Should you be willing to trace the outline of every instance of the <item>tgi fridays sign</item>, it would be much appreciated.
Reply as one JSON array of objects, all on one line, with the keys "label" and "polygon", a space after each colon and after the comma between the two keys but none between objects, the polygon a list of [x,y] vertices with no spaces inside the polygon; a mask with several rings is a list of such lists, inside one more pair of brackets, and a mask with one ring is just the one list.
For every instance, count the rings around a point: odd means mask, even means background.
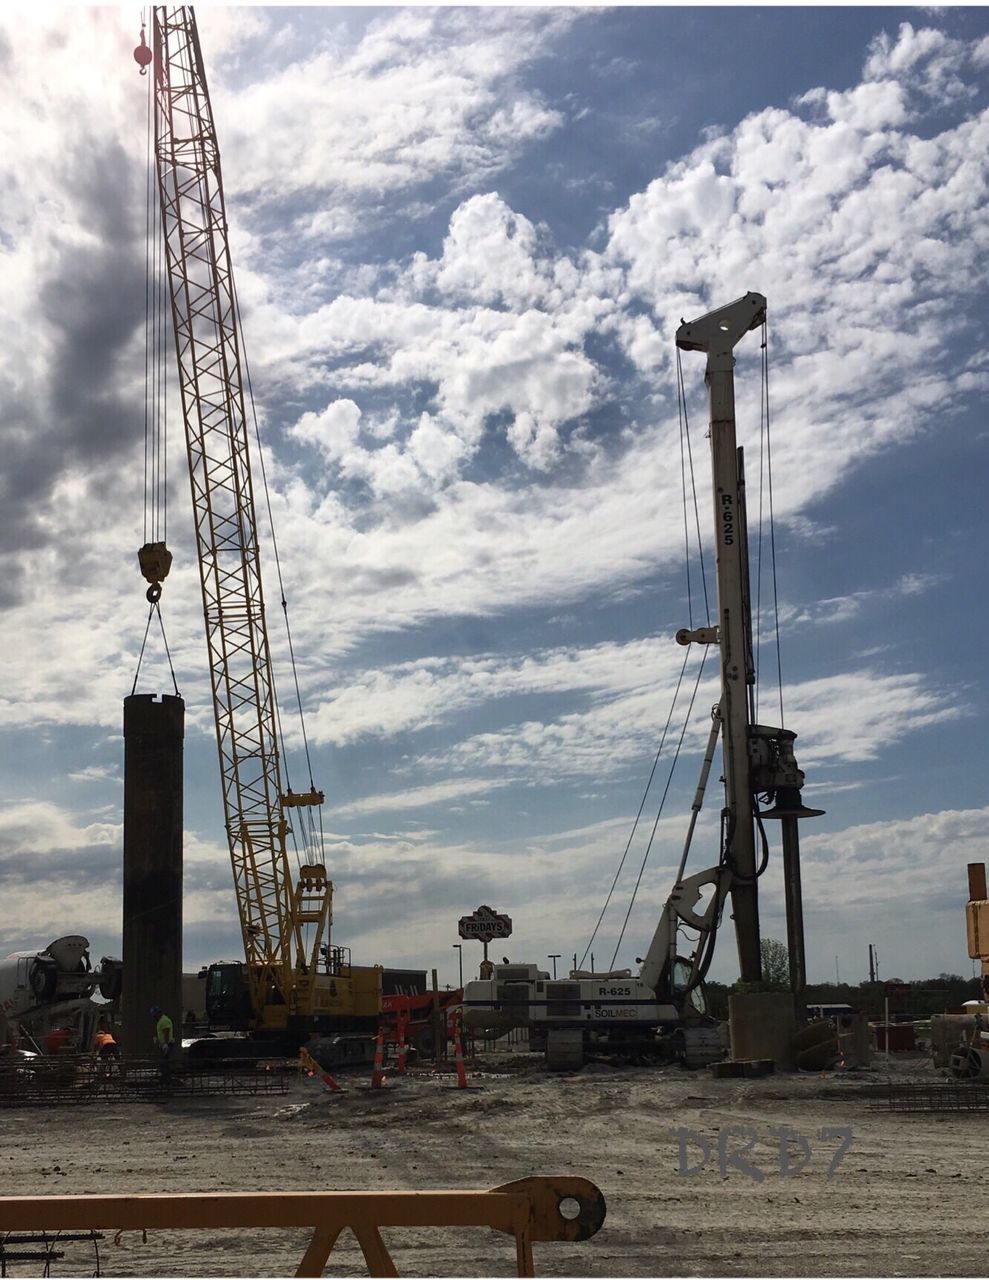
[{"label": "tgi fridays sign", "polygon": [[510,917],[503,913],[498,913],[486,905],[482,905],[472,914],[459,919],[459,936],[465,939],[476,940],[487,943],[497,938],[508,938],[512,932],[512,922]]}]

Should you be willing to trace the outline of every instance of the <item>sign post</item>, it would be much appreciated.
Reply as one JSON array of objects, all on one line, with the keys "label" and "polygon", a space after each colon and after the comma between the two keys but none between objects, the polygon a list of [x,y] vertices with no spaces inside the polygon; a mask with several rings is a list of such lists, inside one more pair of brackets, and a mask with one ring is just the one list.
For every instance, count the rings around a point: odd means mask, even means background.
[{"label": "sign post", "polygon": [[482,976],[490,976],[491,965],[488,959],[488,944],[497,938],[508,938],[512,932],[512,921],[508,915],[496,912],[487,905],[481,905],[473,914],[459,918],[459,935],[466,940],[477,940],[483,943]]}]

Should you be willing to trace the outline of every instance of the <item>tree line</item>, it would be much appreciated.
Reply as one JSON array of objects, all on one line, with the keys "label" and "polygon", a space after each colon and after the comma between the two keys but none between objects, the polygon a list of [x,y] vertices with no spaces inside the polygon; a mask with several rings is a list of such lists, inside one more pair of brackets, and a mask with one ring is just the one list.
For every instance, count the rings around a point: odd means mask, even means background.
[{"label": "tree line", "polygon": [[[980,999],[981,979],[942,972],[935,977],[909,981],[897,978],[876,982],[863,981],[857,984],[831,982],[807,984],[801,1001],[807,1005],[847,1004],[855,1010],[876,1018],[884,1017],[887,997],[890,1016],[909,1016],[919,1020],[960,1007],[966,1000]],[[705,984],[709,1009],[715,1017],[728,1018],[728,1002],[730,994],[740,991],[789,989],[789,965],[786,945],[774,939],[764,939],[762,943],[763,981],[758,984],[727,984],[709,980]]]}]

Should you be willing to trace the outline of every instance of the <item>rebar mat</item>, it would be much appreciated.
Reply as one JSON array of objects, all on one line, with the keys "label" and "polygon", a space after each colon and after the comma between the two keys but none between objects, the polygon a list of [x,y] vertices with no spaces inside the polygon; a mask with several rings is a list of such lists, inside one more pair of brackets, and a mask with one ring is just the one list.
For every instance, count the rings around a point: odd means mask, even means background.
[{"label": "rebar mat", "polygon": [[989,1111],[989,1085],[977,1083],[933,1083],[929,1084],[889,1084],[886,1103],[889,1110],[922,1112],[965,1111]]},{"label": "rebar mat", "polygon": [[9,1060],[0,1063],[0,1108],[109,1102],[150,1102],[172,1097],[181,1098],[229,1095],[285,1094],[287,1090],[286,1074],[280,1071],[176,1070],[163,1075],[158,1061],[125,1059],[108,1062],[83,1056]]}]

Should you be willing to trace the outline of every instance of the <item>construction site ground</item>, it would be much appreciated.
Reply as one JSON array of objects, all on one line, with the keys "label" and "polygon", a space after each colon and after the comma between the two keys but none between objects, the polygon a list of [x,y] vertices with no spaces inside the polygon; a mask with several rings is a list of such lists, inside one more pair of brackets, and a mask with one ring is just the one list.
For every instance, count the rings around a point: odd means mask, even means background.
[{"label": "construction site ground", "polygon": [[[712,1079],[706,1070],[587,1067],[575,1074],[550,1076],[534,1056],[479,1059],[464,1091],[450,1074],[409,1074],[374,1092],[363,1075],[345,1079],[346,1093],[330,1093],[318,1079],[292,1076],[286,1094],[12,1109],[0,1111],[0,1153],[4,1194],[136,1193],[221,1190],[490,1188],[528,1175],[562,1173],[589,1177],[607,1197],[607,1220],[596,1238],[581,1243],[536,1245],[536,1274],[559,1276],[985,1276],[986,1113],[891,1113],[874,1091],[888,1077],[885,1062],[876,1071],[772,1076],[761,1079]],[[129,1234],[100,1243],[100,1272],[115,1276],[257,1276],[293,1274],[306,1244],[305,1232],[246,1232]],[[516,1274],[512,1238],[488,1231],[423,1229],[383,1233],[402,1276],[505,1276]],[[329,1275],[367,1274],[356,1242],[345,1232],[329,1260]],[[781,1174],[779,1129],[785,1126],[812,1152],[801,1171]],[[920,1058],[899,1056],[891,1068],[895,1080],[936,1082],[945,1078]],[[89,1245],[54,1266],[51,1274],[94,1274]],[[737,1125],[756,1131],[757,1143],[735,1163]],[[845,1138],[835,1130],[851,1130],[851,1145],[832,1173],[828,1170]],[[804,1161],[807,1149],[791,1136],[790,1161]],[[41,1274],[23,1262],[11,1265],[8,1275]]]}]

